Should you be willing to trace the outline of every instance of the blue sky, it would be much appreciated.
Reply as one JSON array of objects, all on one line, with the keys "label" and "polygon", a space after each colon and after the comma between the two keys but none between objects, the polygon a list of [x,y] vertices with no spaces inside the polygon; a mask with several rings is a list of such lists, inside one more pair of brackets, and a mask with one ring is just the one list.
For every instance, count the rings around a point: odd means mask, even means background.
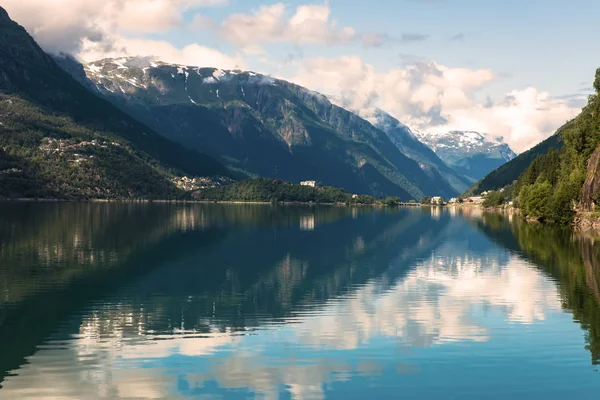
[{"label": "blue sky", "polygon": [[[340,26],[350,26],[361,32],[374,32],[387,34],[394,39],[380,48],[369,49],[356,45],[323,48],[323,46],[301,46],[305,57],[318,57],[325,52],[329,55],[359,54],[371,63],[383,69],[389,69],[402,63],[402,55],[413,55],[454,67],[489,68],[502,75],[501,81],[494,85],[494,90],[503,93],[509,89],[532,86],[557,96],[571,95],[586,90],[590,93],[594,71],[600,64],[593,39],[600,37],[600,25],[597,18],[600,13],[600,2],[593,1],[535,0],[508,0],[501,2],[486,2],[474,0],[376,0],[369,2],[358,0],[329,0],[330,12]],[[220,21],[236,11],[246,13],[263,5],[272,3],[254,0],[231,0],[227,6],[204,9],[200,12]],[[231,47],[217,36],[205,33],[192,35],[188,32],[178,31],[165,36],[174,43],[185,45],[198,40],[212,47],[230,51]],[[286,46],[276,46],[270,56],[284,60],[293,49]],[[401,40],[403,34],[415,34],[427,36],[424,40],[406,42]],[[294,0],[285,2],[292,8],[311,2]],[[186,17],[190,22],[197,10],[186,12]]]},{"label": "blue sky", "polygon": [[328,0],[295,0],[284,3],[261,0],[57,0],[51,4],[45,0],[5,0],[4,5],[12,17],[27,28],[47,51],[73,53],[84,61],[121,56],[153,56],[166,62],[193,65],[248,69],[286,79],[331,96],[368,119],[376,108],[381,108],[415,129],[435,133],[451,129],[474,130],[494,136],[503,136],[516,152],[523,151],[554,133],[557,128],[580,111],[590,93],[595,70],[600,64],[595,47],[595,38],[600,37],[600,2],[579,0],[567,2],[556,0],[508,0],[501,2],[466,0]]}]

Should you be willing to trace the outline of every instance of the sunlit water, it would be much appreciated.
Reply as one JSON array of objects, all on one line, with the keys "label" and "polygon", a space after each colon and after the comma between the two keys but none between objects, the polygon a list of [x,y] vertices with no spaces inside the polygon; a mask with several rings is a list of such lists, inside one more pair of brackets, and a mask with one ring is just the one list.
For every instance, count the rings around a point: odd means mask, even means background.
[{"label": "sunlit water", "polygon": [[596,365],[600,360],[600,257],[592,240],[547,227],[525,224],[496,215],[426,208],[393,210],[338,208],[198,205],[24,204],[1,203],[0,218],[0,398],[19,399],[363,399],[564,399],[599,399],[600,377]]}]

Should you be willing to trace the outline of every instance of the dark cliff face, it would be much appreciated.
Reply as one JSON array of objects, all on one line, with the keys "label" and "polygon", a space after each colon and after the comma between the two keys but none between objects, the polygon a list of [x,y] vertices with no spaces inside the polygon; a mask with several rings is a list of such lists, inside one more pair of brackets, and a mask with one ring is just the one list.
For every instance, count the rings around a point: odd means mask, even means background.
[{"label": "dark cliff face", "polygon": [[582,190],[582,196],[579,205],[579,210],[586,212],[594,211],[596,206],[598,203],[598,194],[600,194],[600,145],[593,153],[588,163],[586,178]]}]

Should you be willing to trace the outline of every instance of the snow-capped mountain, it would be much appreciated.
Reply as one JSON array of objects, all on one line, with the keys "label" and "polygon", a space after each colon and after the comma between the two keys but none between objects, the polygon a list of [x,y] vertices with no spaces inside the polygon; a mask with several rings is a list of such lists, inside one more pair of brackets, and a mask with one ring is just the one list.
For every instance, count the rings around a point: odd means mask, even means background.
[{"label": "snow-capped mountain", "polygon": [[516,157],[516,155],[510,147],[503,141],[503,137],[489,137],[483,134],[472,131],[452,131],[444,133],[430,133],[414,132],[418,139],[429,146],[443,161],[455,170],[475,180],[479,180],[493,170]]},{"label": "snow-capped mountain", "polygon": [[475,181],[457,172],[451,168],[427,145],[420,141],[416,134],[412,129],[381,109],[376,109],[368,114],[358,111],[359,115],[387,134],[400,151],[408,157],[418,162],[422,169],[430,174],[439,174],[454,188],[461,193],[474,183]]},{"label": "snow-capped mountain", "polygon": [[83,66],[65,62],[61,65],[86,86],[163,135],[190,148],[200,150],[217,158],[232,169],[248,175],[275,177],[291,181],[316,180],[357,193],[367,193],[379,196],[396,195],[404,199],[419,199],[427,195],[454,196],[460,193],[435,171],[424,170],[417,161],[403,154],[387,135],[359,116],[333,104],[325,96],[289,82],[253,72],[171,64],[157,61],[150,58],[129,57],[99,60]]}]

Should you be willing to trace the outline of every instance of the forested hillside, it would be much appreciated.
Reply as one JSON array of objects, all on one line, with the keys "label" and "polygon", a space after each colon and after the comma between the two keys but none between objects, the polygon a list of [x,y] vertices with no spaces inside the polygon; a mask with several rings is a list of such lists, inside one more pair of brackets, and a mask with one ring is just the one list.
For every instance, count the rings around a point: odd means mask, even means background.
[{"label": "forested hillside", "polygon": [[213,158],[188,149],[165,138],[86,89],[56,64],[54,60],[43,51],[23,28],[11,20],[6,12],[0,7],[0,197],[103,198],[173,198],[182,194],[170,180],[174,175],[185,174],[193,176],[228,175],[229,171]]},{"label": "forested hillside", "polygon": [[531,164],[538,156],[548,153],[552,149],[559,149],[563,147],[562,132],[572,123],[567,123],[555,134],[529,150],[521,154],[512,160],[501,166],[490,173],[470,188],[466,195],[477,194],[486,191],[493,190],[497,190],[513,183]]},{"label": "forested hillside", "polygon": [[230,185],[197,191],[193,195],[194,199],[202,201],[236,201],[259,202],[281,202],[326,203],[330,204],[337,203],[367,204],[372,205],[376,203],[391,206],[398,206],[401,200],[397,197],[389,197],[385,199],[378,199],[365,195],[355,196],[346,192],[342,189],[321,185],[314,187],[301,185],[277,179],[263,178],[259,178],[251,180],[242,181]]},{"label": "forested hillside", "polygon": [[590,96],[588,103],[574,120],[563,127],[560,132],[564,145],[560,150],[552,150],[545,154],[538,156],[535,160],[518,179],[513,191],[524,214],[532,218],[543,220],[552,220],[563,223],[571,222],[575,210],[582,211],[594,211],[599,203],[600,185],[599,177],[600,163],[600,67],[596,72],[594,84],[595,93]]}]

